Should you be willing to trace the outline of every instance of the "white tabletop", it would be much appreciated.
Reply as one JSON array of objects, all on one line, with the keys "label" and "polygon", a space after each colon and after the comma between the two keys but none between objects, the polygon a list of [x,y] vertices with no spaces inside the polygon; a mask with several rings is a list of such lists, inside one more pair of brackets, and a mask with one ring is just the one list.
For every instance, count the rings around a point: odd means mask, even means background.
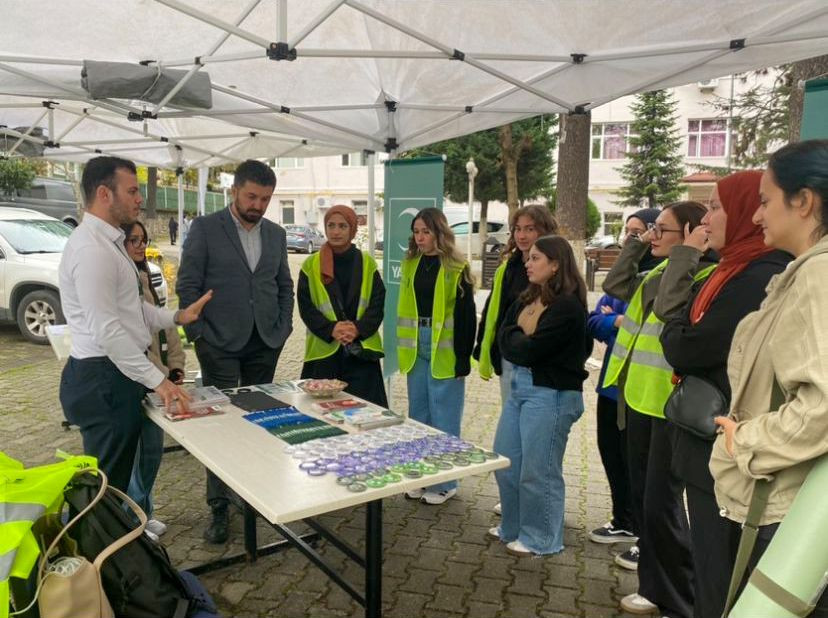
[{"label": "white tabletop", "polygon": [[[150,418],[223,481],[271,523],[282,524],[383,498],[421,487],[507,467],[510,461],[504,457],[462,467],[456,467],[416,479],[410,479],[357,493],[337,484],[335,473],[314,478],[298,468],[299,462],[284,450],[288,444],[261,427],[243,418],[247,412],[231,405],[224,405],[224,414],[173,422],[165,418],[161,411],[151,407],[146,410]],[[272,396],[292,405],[309,416],[322,418],[312,405],[316,400],[304,393],[279,393]],[[338,425],[347,431],[356,431],[349,427]],[[405,423],[416,422],[409,419]]]}]

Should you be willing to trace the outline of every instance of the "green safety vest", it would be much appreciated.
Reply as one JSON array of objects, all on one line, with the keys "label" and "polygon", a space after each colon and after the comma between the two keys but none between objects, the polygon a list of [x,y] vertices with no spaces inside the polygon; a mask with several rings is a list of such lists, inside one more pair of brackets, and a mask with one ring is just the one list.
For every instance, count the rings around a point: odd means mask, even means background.
[{"label": "green safety vest", "polygon": [[[315,307],[329,320],[334,322],[338,320],[329,295],[321,279],[321,264],[320,253],[315,253],[306,259],[301,268],[308,280],[311,299]],[[375,260],[367,252],[362,252],[362,279],[359,302],[357,312],[357,319],[361,318],[370,303],[374,278],[377,268]],[[306,336],[305,355],[304,360],[308,362],[326,358],[334,354],[342,345],[336,340],[328,342],[318,337],[308,330]],[[381,337],[378,331],[369,337],[361,340],[363,348],[381,353],[383,351]]]},{"label": "green safety vest", "polygon": [[492,293],[489,302],[484,329],[484,335],[481,345],[479,361],[479,373],[484,380],[489,380],[493,374],[493,368],[491,358],[491,349],[495,339],[496,333],[496,326],[499,315],[502,291],[502,286],[507,264],[506,260],[497,267],[494,276],[492,288]]},{"label": "green safety vest", "polygon": [[41,550],[31,528],[42,515],[59,513],[62,506],[64,488],[78,471],[89,467],[97,469],[96,458],[89,456],[69,457],[62,462],[27,469],[19,462],[0,452],[0,618],[7,618],[9,609],[9,577],[26,579],[36,563]]},{"label": "green safety vest", "polygon": [[[603,386],[605,388],[616,384],[625,365],[629,365],[624,387],[624,398],[628,405],[637,412],[664,419],[664,406],[674,387],[672,381],[673,369],[666,361],[660,341],[660,336],[665,324],[651,311],[645,318],[642,303],[643,290],[646,282],[662,273],[668,264],[668,260],[664,260],[647,274],[637,289],[626,311],[618,332],[608,365]],[[712,265],[696,273],[694,281],[704,280],[717,266]]]},{"label": "green safety vest", "polygon": [[[435,287],[432,313],[431,374],[436,379],[455,378],[456,360],[454,349],[454,312],[458,287],[465,263],[446,267],[441,260]],[[414,279],[420,260],[419,254],[416,258],[403,260],[401,266],[401,276],[396,328],[397,338],[398,363],[400,371],[405,374],[411,371],[417,359],[418,323],[417,303],[414,288]]]}]

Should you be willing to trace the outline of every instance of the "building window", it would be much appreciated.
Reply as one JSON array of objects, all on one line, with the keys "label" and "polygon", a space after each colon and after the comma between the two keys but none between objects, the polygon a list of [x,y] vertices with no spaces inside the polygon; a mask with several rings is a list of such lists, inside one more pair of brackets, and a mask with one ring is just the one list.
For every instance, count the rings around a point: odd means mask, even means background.
[{"label": "building window", "polygon": [[295,222],[294,200],[280,200],[281,218],[283,224],[294,224]]},{"label": "building window", "polygon": [[278,169],[293,169],[304,168],[304,158],[298,157],[282,157],[275,159],[275,167]]},{"label": "building window", "polygon": [[697,119],[688,121],[688,157],[722,157],[726,156],[727,140],[727,119]]},{"label": "building window", "polygon": [[591,159],[623,159],[630,149],[629,140],[631,136],[629,123],[600,123],[592,125],[592,142]]},{"label": "building window", "polygon": [[353,209],[357,215],[367,215],[367,200],[352,200],[351,204]]},{"label": "building window", "polygon": [[355,153],[350,153],[341,155],[341,167],[365,167],[368,163],[368,155],[363,152],[357,152]]},{"label": "building window", "polygon": [[604,212],[604,219],[603,232],[605,236],[610,236],[617,237],[623,229],[623,212]]}]

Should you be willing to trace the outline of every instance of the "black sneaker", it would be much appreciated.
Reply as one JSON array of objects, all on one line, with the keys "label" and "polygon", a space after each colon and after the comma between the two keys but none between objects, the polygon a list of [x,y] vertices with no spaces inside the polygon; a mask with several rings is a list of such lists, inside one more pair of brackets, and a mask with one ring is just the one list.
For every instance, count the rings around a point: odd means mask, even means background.
[{"label": "black sneaker", "polygon": [[613,522],[607,522],[606,524],[589,532],[589,539],[594,542],[604,544],[609,544],[625,542],[628,543],[636,543],[638,539],[633,533],[627,530],[620,528],[614,526]]},{"label": "black sneaker", "polygon": [[640,552],[638,545],[634,545],[628,550],[615,556],[614,561],[617,565],[628,570],[637,571]]}]

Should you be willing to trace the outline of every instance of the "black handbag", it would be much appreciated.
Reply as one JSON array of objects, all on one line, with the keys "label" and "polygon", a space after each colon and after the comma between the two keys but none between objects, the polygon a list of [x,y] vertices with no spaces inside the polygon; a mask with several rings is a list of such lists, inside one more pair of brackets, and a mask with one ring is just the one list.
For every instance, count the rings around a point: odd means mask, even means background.
[{"label": "black handbag", "polygon": [[714,421],[715,417],[727,415],[729,410],[729,404],[724,395],[716,385],[706,379],[696,376],[689,375],[681,378],[670,395],[665,405],[664,415],[670,422],[700,438],[711,441],[715,440],[717,433],[717,426]]}]

